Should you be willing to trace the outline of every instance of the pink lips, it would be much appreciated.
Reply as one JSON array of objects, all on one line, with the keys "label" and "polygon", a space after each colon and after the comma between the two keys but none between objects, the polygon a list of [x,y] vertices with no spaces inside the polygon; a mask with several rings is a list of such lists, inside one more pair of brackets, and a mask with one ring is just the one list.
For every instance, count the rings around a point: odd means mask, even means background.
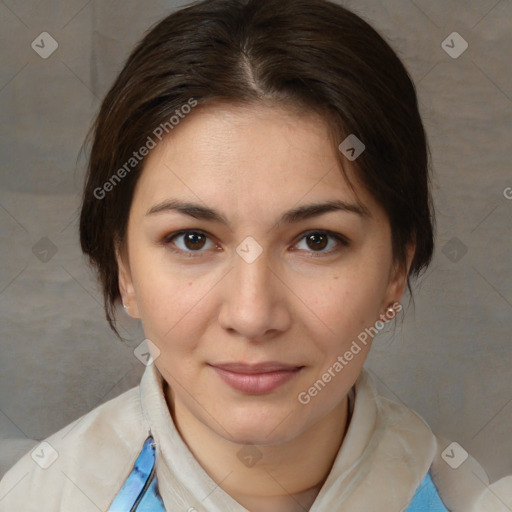
[{"label": "pink lips", "polygon": [[233,388],[239,391],[249,394],[262,394],[269,393],[292,379],[303,367],[284,364],[276,362],[268,362],[251,365],[240,363],[226,363],[211,365],[221,379]]}]

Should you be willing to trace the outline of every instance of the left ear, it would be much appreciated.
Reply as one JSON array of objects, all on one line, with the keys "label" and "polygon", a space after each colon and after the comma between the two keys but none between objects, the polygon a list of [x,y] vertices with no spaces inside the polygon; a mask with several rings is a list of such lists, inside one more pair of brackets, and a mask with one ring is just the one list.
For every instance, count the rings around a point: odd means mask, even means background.
[{"label": "left ear", "polygon": [[127,313],[134,318],[140,318],[138,306],[129,263],[126,246],[116,246],[116,257],[118,268],[118,281],[121,299]]},{"label": "left ear", "polygon": [[392,304],[399,302],[402,298],[406,286],[410,268],[413,260],[416,248],[416,243],[414,242],[408,244],[406,250],[406,260],[405,265],[400,263],[394,264],[391,270],[389,278],[387,290],[382,305],[382,309],[385,310]]}]

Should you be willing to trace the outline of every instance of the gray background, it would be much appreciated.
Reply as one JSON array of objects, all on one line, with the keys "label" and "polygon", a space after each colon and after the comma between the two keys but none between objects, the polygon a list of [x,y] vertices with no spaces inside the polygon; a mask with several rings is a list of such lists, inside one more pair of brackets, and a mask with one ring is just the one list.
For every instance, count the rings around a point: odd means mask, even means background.
[{"label": "gray background", "polygon": [[[1,118],[0,173],[0,472],[8,467],[31,446],[93,408],[137,384],[144,367],[132,353],[144,336],[136,322],[125,320],[124,333],[131,341],[123,345],[106,326],[98,286],[80,253],[77,234],[77,214],[85,161],[79,149],[99,104],[131,48],[149,26],[184,2],[78,0],[54,1],[0,0],[0,106]],[[382,393],[406,404],[424,417],[434,431],[458,442],[484,466],[492,481],[512,472],[512,306],[511,237],[512,203],[503,192],[512,185],[511,160],[512,83],[511,79],[512,1],[372,0],[342,2],[376,27],[386,37],[404,61],[416,83],[423,116],[431,144],[434,168],[434,193],[438,222],[437,248],[432,266],[415,288],[416,308],[409,307],[393,333],[391,328],[377,337],[367,365]],[[60,46],[48,59],[42,59],[30,45],[45,30]],[[458,59],[451,58],[440,45],[455,30],[470,46]]]}]

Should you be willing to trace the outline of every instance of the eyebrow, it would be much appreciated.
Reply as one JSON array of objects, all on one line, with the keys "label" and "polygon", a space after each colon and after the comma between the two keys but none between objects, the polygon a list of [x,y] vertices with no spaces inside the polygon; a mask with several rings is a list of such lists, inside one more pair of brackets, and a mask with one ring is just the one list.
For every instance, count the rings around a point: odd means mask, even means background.
[{"label": "eyebrow", "polygon": [[[355,214],[363,218],[367,218],[371,217],[371,213],[365,206],[358,204],[353,204],[340,200],[326,201],[328,202],[308,204],[294,208],[283,213],[277,225],[295,223],[325,214],[330,212],[339,211]],[[198,219],[220,223],[230,227],[230,223],[223,214],[211,208],[197,204],[174,199],[169,199],[158,204],[150,208],[146,214],[148,216],[166,212],[176,211],[182,214]]]}]

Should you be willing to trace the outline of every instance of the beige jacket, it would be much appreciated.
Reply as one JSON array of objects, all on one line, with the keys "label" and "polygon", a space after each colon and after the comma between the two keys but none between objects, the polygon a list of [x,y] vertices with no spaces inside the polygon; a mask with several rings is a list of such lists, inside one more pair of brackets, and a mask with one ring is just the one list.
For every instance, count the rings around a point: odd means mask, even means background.
[{"label": "beige jacket", "polygon": [[[0,512],[105,512],[130,472],[150,429],[157,445],[157,475],[160,492],[167,511],[248,512],[220,488],[201,467],[178,433],[165,401],[161,375],[153,364],[146,369],[139,386],[102,405],[51,436],[22,458],[0,481]],[[512,475],[491,485],[479,464],[470,456],[459,465],[465,453],[455,444],[441,456],[451,443],[434,435],[422,418],[404,406],[379,396],[367,371],[363,370],[355,386],[355,397],[350,425],[330,473],[310,511],[400,512],[406,509],[416,490],[430,468],[433,480],[446,507],[453,512],[512,512]]]}]

